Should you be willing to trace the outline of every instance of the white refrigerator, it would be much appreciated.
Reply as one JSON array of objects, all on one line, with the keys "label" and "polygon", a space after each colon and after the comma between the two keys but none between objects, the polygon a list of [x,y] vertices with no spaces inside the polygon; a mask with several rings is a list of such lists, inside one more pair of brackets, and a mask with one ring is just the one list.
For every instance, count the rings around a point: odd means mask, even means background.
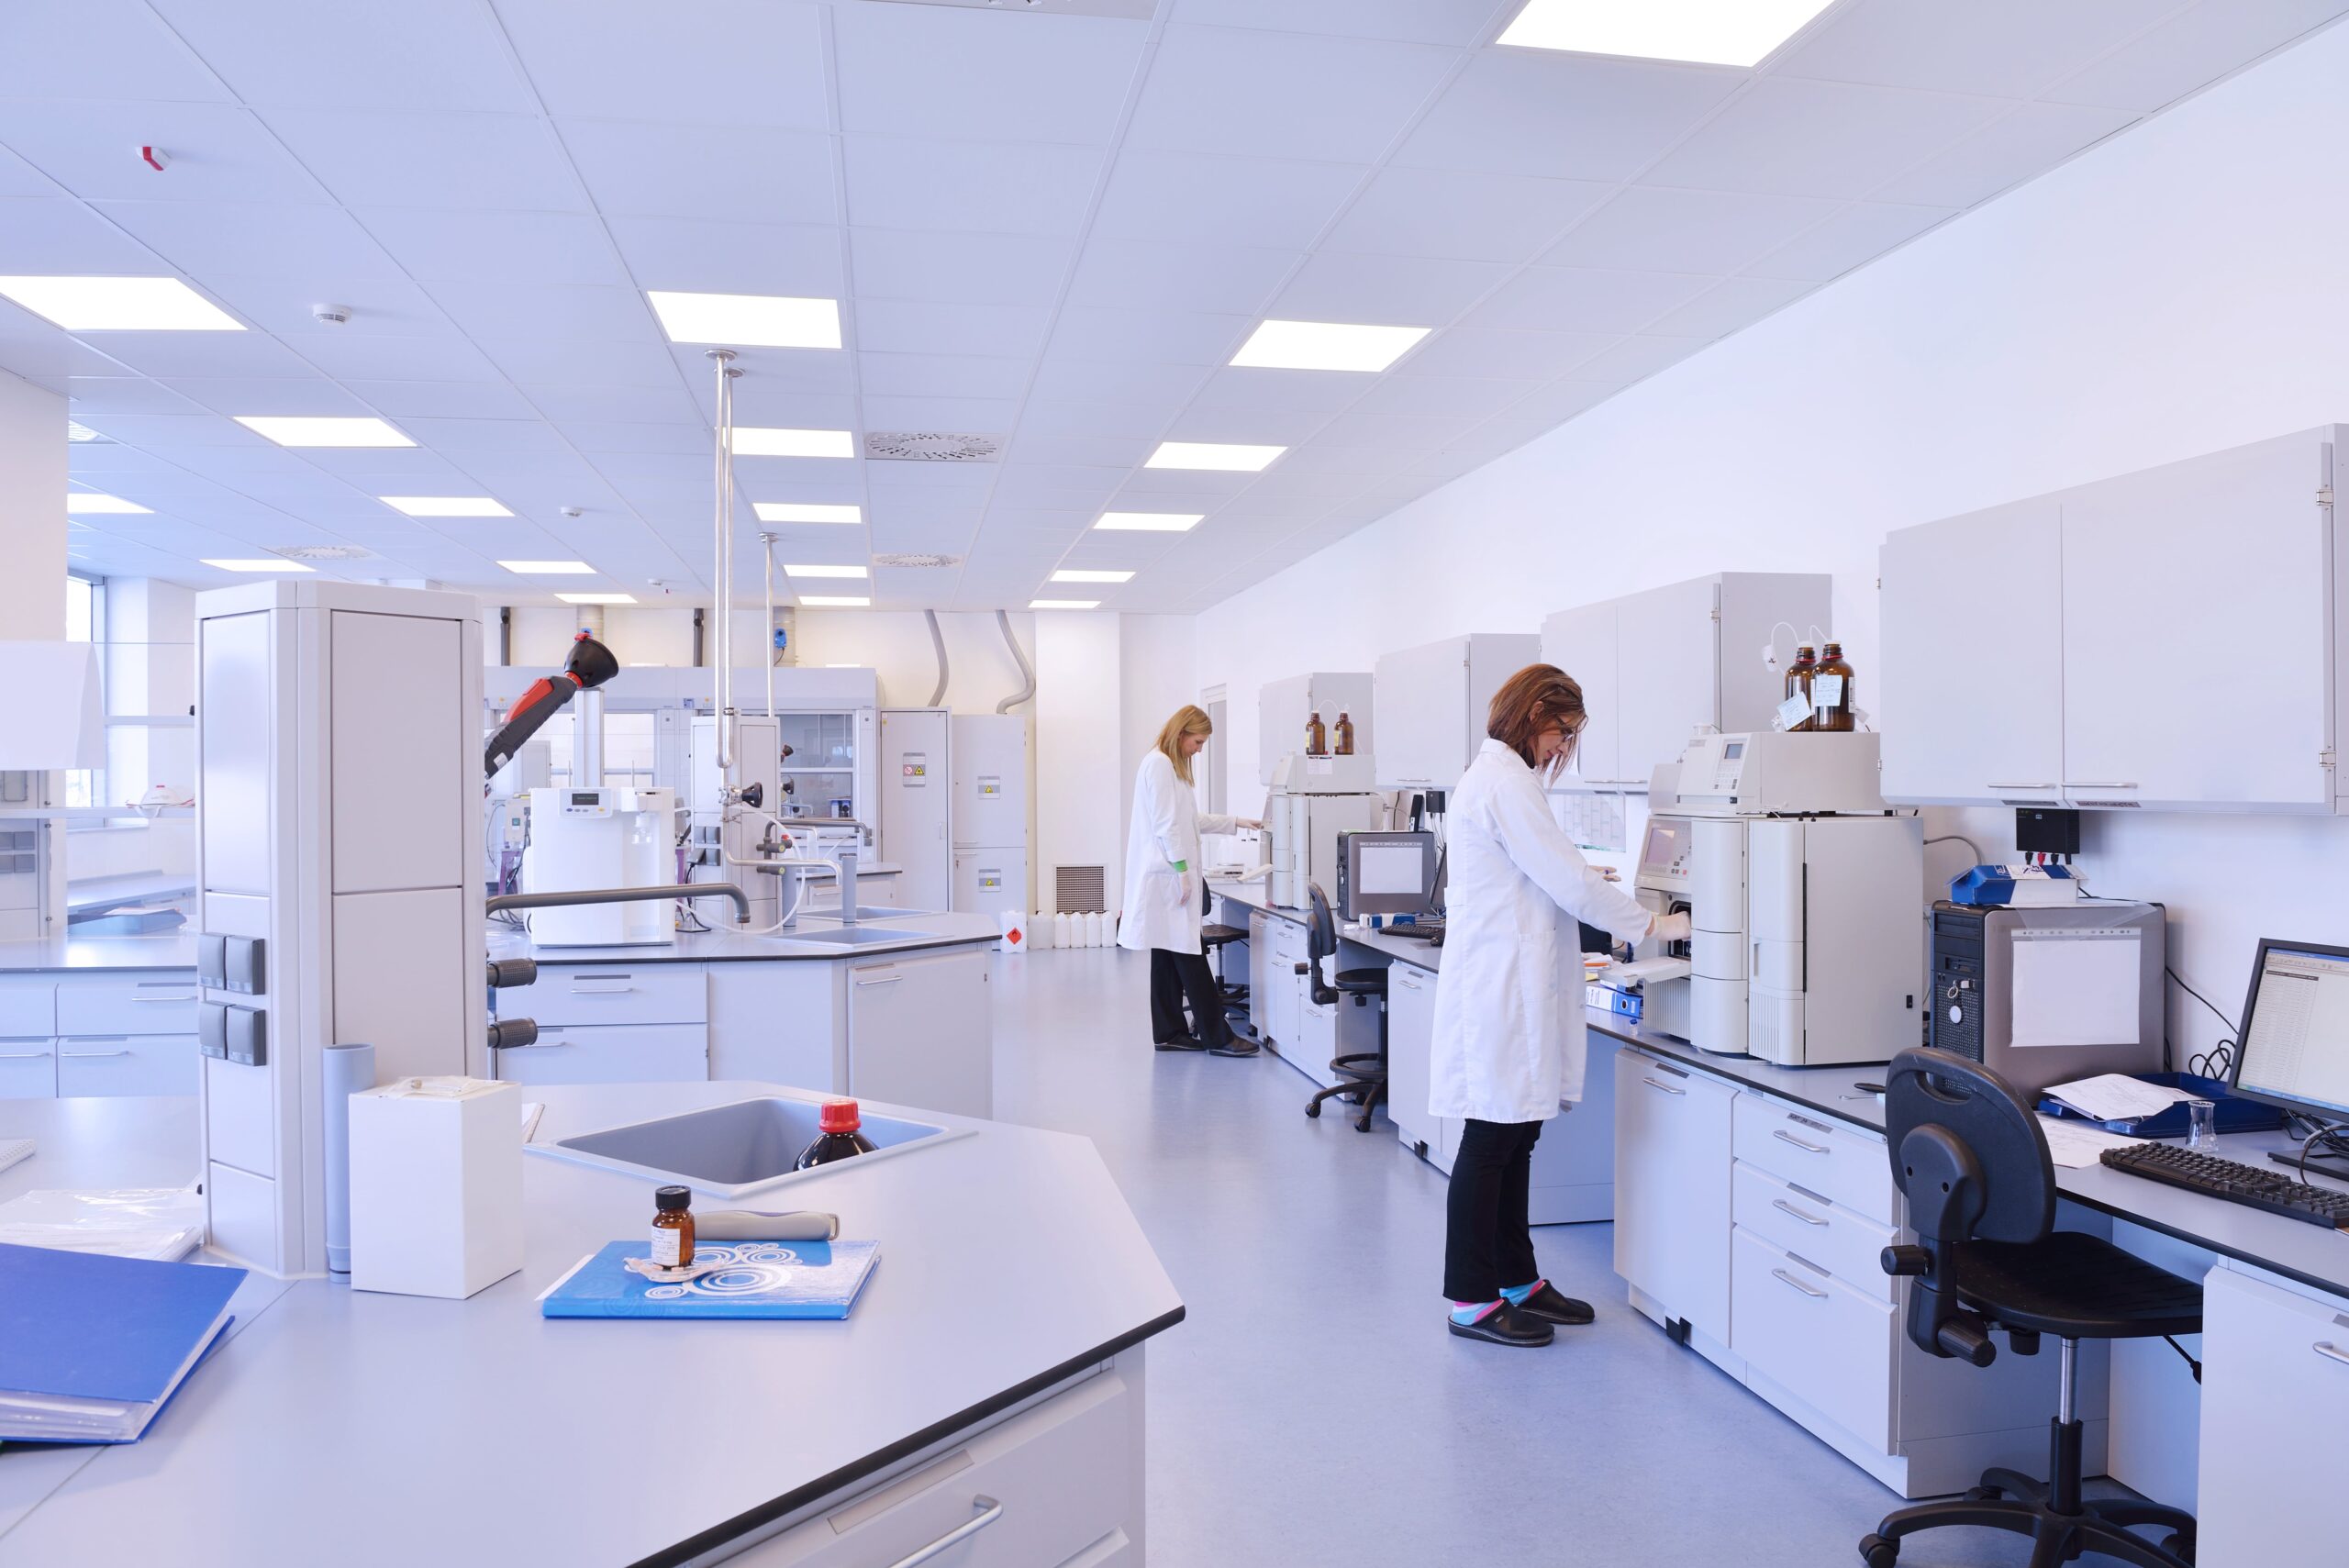
[{"label": "white refrigerator", "polygon": [[1029,911],[1035,907],[1030,887],[1029,785],[1029,720],[1025,715],[955,715],[952,720],[953,910],[992,916],[1005,910]]}]

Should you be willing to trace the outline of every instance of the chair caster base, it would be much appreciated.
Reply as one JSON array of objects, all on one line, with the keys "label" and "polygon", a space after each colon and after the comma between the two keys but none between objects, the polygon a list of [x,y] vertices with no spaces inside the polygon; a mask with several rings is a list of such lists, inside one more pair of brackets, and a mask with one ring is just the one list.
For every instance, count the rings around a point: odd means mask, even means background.
[{"label": "chair caster base", "polygon": [[1859,1552],[1865,1568],[1895,1568],[1898,1555],[1898,1541],[1871,1533],[1859,1543]]}]

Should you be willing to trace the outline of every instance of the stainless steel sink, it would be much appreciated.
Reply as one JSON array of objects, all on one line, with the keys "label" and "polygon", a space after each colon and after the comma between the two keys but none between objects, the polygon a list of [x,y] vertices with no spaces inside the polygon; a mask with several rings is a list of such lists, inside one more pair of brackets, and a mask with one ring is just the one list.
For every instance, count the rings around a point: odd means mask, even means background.
[{"label": "stainless steel sink", "polygon": [[[887,906],[859,906],[853,916],[857,920],[880,920],[918,917],[933,914],[938,912]],[[837,919],[842,917],[838,909],[809,910],[810,917]]]},{"label": "stainless steel sink", "polygon": [[[796,1173],[793,1167],[799,1154],[817,1138],[819,1101],[772,1095],[528,1146],[531,1152],[639,1175],[659,1184],[685,1184],[717,1196],[731,1198],[766,1190],[816,1172]],[[861,1131],[876,1148],[863,1159],[899,1155],[968,1134],[961,1129],[866,1112]]]},{"label": "stainless steel sink", "polygon": [[933,938],[935,933],[892,927],[861,925],[852,927],[804,929],[774,933],[778,939],[850,948]]}]

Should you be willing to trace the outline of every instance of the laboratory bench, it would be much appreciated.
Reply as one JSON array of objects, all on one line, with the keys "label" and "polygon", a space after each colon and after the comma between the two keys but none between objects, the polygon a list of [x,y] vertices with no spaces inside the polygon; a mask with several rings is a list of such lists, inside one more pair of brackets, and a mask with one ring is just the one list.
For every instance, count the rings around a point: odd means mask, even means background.
[{"label": "laboratory bench", "polygon": [[[879,1240],[878,1269],[846,1322],[544,1320],[537,1296],[605,1241],[645,1234],[650,1180],[540,1156],[524,1158],[527,1255],[522,1270],[464,1302],[364,1293],[325,1279],[247,1279],[231,1333],[135,1445],[0,1449],[0,1561],[238,1567],[255,1562],[688,1564],[727,1561],[763,1568],[908,1562],[958,1529],[971,1531],[948,1560],[975,1568],[1143,1562],[1143,1342],[1182,1320],[1184,1307],[1089,1140],[950,1116],[934,1118],[966,1135],[896,1157],[829,1165],[763,1205],[836,1211],[846,1237]],[[36,1156],[0,1175],[0,1199],[39,1187],[182,1184],[196,1170],[197,1107],[189,1098],[0,1103],[0,1137],[33,1137]],[[535,1142],[770,1092],[761,1084],[685,1083],[547,1088]]]}]

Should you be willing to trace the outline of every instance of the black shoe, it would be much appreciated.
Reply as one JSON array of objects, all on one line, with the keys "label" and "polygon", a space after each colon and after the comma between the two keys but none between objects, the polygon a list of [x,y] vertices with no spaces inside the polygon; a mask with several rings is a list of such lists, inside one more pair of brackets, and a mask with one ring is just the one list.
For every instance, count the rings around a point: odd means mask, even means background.
[{"label": "black shoe", "polygon": [[1524,1316],[1558,1325],[1574,1326],[1588,1325],[1595,1320],[1595,1312],[1590,1305],[1581,1300],[1565,1296],[1545,1279],[1538,1290],[1515,1307]]},{"label": "black shoe", "polygon": [[1447,1317],[1447,1326],[1452,1335],[1508,1346],[1531,1348],[1550,1345],[1555,1335],[1551,1324],[1525,1315],[1505,1302],[1473,1324],[1464,1324]]},{"label": "black shoe", "polygon": [[1185,1035],[1157,1041],[1154,1048],[1158,1051],[1167,1052],[1181,1052],[1198,1051],[1208,1049],[1205,1042],[1193,1036]]},{"label": "black shoe", "polygon": [[1238,1058],[1252,1057],[1259,1054],[1261,1048],[1257,1043],[1234,1035],[1228,1035],[1221,1043],[1205,1047],[1211,1055]]}]

